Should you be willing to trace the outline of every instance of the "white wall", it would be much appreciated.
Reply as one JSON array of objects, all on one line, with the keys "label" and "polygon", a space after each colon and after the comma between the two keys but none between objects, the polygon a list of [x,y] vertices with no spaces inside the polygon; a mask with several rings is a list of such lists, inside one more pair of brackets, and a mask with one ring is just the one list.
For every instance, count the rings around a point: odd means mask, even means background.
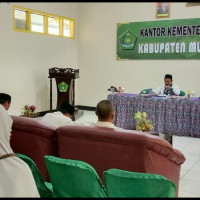
[{"label": "white wall", "polygon": [[[13,5],[20,6],[27,8],[76,19],[75,20],[76,25],[75,30],[77,30],[78,18],[78,3],[0,3],[0,48],[0,91],[2,92],[9,93],[12,97],[12,102],[9,113],[16,115],[21,115],[22,107],[27,104],[32,105],[32,104],[36,105],[36,111],[40,111],[49,110],[50,106],[50,81],[48,77],[48,69],[53,67],[68,68],[78,68],[78,55],[77,34],[75,31],[75,39],[69,39],[22,32],[13,31]],[[56,97],[57,93],[56,88],[55,81],[53,78],[53,109],[56,108]]]},{"label": "white wall", "polygon": [[[80,3],[79,8],[78,44],[78,65],[80,69],[80,74],[78,98],[78,105],[95,106],[101,100],[107,98],[107,89],[112,85],[117,86],[121,86],[125,88],[125,92],[136,93],[140,92],[142,89],[151,87],[155,89],[163,83],[164,74],[168,73],[172,74],[174,79],[174,84],[179,85],[182,90],[187,91],[188,89],[195,90],[198,96],[200,95],[199,79],[200,69],[199,60],[120,60],[116,60],[116,49],[117,23],[147,21],[166,20],[166,18],[158,19],[155,16],[156,6],[156,2],[150,3]],[[196,18],[200,18],[200,6],[186,7],[184,2],[179,3],[171,2],[171,12],[169,20],[173,19]]]},{"label": "white wall", "polygon": [[[33,104],[37,106],[36,111],[43,111],[49,109],[49,86],[48,69],[52,67],[69,68],[80,69],[80,78],[76,80],[76,105],[96,106],[97,102],[107,98],[107,89],[112,85],[124,87],[126,92],[137,93],[144,88],[151,87],[155,89],[163,82],[163,78],[166,73],[171,73],[174,77],[174,83],[179,85],[181,89],[187,91],[188,89],[195,90],[198,96],[200,95],[200,88],[198,88],[200,68],[198,60],[116,60],[116,47],[117,23],[162,20],[155,17],[156,6],[156,2],[150,3],[70,3],[0,3],[0,88],[0,92],[5,92],[11,94],[12,98],[12,104],[9,112],[12,114],[21,115],[22,107],[26,104]],[[75,19],[75,39],[68,39],[50,36],[13,31],[13,5],[16,5],[45,12],[73,18]],[[178,3],[172,2],[170,19],[199,18],[200,6],[186,7],[184,3]],[[55,82],[53,79],[53,108],[56,108],[56,89]]]}]

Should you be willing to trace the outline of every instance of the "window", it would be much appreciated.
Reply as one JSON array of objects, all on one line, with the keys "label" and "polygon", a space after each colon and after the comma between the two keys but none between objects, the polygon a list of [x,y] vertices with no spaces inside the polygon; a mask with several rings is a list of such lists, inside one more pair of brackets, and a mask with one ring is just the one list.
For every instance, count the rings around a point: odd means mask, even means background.
[{"label": "window", "polygon": [[55,35],[59,35],[59,18],[48,17],[48,33],[51,34]]},{"label": "window", "polygon": [[15,13],[15,26],[17,29],[21,29],[25,30],[27,29],[26,20],[27,22],[26,17],[26,11],[21,10],[17,10],[16,8]]},{"label": "window", "polygon": [[64,19],[63,22],[63,35],[67,37],[70,37],[70,20]]},{"label": "window", "polygon": [[31,31],[40,32],[40,33],[44,33],[44,16],[42,15],[37,14],[33,13],[31,13]]},{"label": "window", "polygon": [[16,6],[13,6],[14,19],[13,20],[14,30],[17,31],[21,31],[31,33],[35,33],[47,35],[51,35],[61,37],[74,38],[74,19],[72,19],[56,15],[46,13],[30,9],[20,7]]}]

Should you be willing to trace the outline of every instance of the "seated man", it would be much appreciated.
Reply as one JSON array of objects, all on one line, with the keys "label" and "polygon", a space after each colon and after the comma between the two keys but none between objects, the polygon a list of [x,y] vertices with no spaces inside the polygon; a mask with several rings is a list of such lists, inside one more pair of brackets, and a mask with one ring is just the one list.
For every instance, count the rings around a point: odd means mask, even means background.
[{"label": "seated man", "polygon": [[160,86],[156,91],[156,95],[178,95],[176,96],[180,95],[180,91],[179,86],[178,86],[174,84],[171,83],[173,82],[172,75],[168,74],[166,74],[164,78],[164,80],[165,84]]},{"label": "seated man", "polygon": [[104,100],[100,101],[97,105],[96,110],[95,112],[98,118],[98,121],[96,122],[96,126],[101,127],[113,128],[117,130],[117,129],[122,130],[121,128],[116,127],[113,123],[114,118],[115,114],[114,109],[112,103],[108,100]]},{"label": "seated man", "polygon": [[72,117],[73,113],[74,115],[75,109],[73,106],[66,102],[63,102],[60,107],[58,111],[52,113],[48,113],[43,116],[42,121],[43,121],[52,125],[56,127],[57,128],[61,126],[69,125],[73,125]]}]

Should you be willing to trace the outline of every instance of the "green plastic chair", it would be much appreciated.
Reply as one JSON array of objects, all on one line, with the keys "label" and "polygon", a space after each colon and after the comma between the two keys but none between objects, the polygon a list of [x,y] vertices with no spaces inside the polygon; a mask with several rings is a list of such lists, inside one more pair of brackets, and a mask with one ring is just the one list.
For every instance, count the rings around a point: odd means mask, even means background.
[{"label": "green plastic chair", "polygon": [[149,90],[151,89],[143,89],[141,92],[141,94],[149,94]]},{"label": "green plastic chair", "polygon": [[186,92],[182,91],[180,91],[180,96],[186,96]]},{"label": "green plastic chair", "polygon": [[175,197],[175,193],[176,187],[174,183],[166,178],[160,175],[155,174],[141,173],[131,172],[123,170],[115,169],[109,169],[103,173],[104,180],[107,193],[107,197],[117,197],[127,198],[146,197]]},{"label": "green plastic chair", "polygon": [[37,167],[35,163],[32,159],[25,155],[24,154],[16,153],[17,156],[25,162],[27,163],[32,172],[37,188],[40,195],[40,197],[45,198],[51,198],[53,194],[53,188],[51,183],[49,182],[45,182],[41,173]]},{"label": "green plastic chair", "polygon": [[93,198],[96,197],[107,197],[105,192],[105,188],[102,183],[99,177],[94,168],[90,165],[82,161],[73,160],[60,158],[53,156],[45,156],[45,161],[52,185],[53,185],[53,197],[76,197],[80,198],[85,197],[89,197]]}]

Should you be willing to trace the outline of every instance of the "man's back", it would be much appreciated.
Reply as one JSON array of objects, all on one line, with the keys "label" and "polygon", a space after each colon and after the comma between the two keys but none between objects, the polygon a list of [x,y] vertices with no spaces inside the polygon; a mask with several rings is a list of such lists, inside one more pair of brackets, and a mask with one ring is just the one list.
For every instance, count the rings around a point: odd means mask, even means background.
[{"label": "man's back", "polygon": [[44,116],[42,119],[42,121],[43,121],[56,127],[57,128],[61,126],[70,125],[74,124],[73,123],[71,118],[64,116],[60,111],[56,111],[58,112],[48,113],[45,115]]}]

